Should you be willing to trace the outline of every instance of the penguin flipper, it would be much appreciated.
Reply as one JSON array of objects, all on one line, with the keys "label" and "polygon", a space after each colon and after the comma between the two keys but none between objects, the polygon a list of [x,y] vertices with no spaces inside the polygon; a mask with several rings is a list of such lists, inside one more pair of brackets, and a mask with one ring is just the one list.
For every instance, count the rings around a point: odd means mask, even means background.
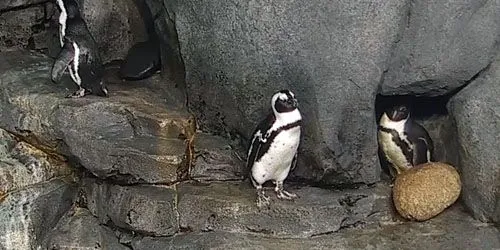
[{"label": "penguin flipper", "polygon": [[298,153],[296,152],[293,158],[291,165],[291,167],[290,171],[292,171],[296,168],[297,160],[297,155]]},{"label": "penguin flipper", "polygon": [[62,48],[52,67],[51,76],[52,81],[57,82],[59,82],[63,75],[65,71],[73,60],[75,55],[73,46],[68,42],[66,42]]},{"label": "penguin flipper", "polygon": [[416,140],[414,144],[414,165],[417,165],[429,162],[432,160],[431,149],[429,143],[426,139],[427,138],[420,137]]}]

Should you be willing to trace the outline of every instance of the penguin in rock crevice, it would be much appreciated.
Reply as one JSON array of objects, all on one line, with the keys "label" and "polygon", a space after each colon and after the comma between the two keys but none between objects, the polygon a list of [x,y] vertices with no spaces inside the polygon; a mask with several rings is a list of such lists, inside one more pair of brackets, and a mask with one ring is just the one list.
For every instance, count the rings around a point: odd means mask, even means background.
[{"label": "penguin in rock crevice", "polygon": [[380,149],[391,166],[389,167],[390,173],[393,177],[402,172],[420,164],[433,161],[434,147],[433,142],[425,128],[413,120],[410,116],[410,112],[408,107],[404,105],[395,105],[384,112],[380,120],[378,130],[378,141]]},{"label": "penguin in rock crevice", "polygon": [[260,207],[270,205],[270,199],[265,194],[262,185],[268,181],[272,181],[275,185],[275,191],[279,199],[292,199],[297,198],[297,195],[284,190],[283,183],[290,171],[294,169],[297,159],[297,152],[300,141],[302,116],[298,108],[298,102],[293,93],[289,90],[281,90],[273,95],[271,100],[272,112],[263,120],[259,124],[255,130],[252,137],[251,144],[248,151],[247,166],[250,170],[250,175],[253,186],[257,189],[257,206]]},{"label": "penguin in rock crevice", "polygon": [[61,50],[53,66],[51,74],[51,79],[55,82],[59,82],[67,68],[73,81],[76,83],[79,89],[72,94],[66,96],[75,98],[82,97],[88,94],[92,94],[100,96],[108,96],[108,91],[103,81],[104,73],[104,68],[97,44],[80,14],[79,6],[76,0],[56,0],[61,12],[59,17]]}]

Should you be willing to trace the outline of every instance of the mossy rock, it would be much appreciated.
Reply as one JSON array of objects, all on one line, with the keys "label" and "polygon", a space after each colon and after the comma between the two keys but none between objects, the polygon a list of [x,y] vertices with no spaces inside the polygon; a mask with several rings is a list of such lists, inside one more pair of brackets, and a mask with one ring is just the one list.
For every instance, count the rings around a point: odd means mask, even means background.
[{"label": "mossy rock", "polygon": [[460,195],[461,187],[461,183],[459,174],[453,166],[444,163],[436,162],[432,162],[419,165],[400,174],[396,178],[393,189],[393,199],[396,209],[402,217],[412,220],[422,221],[427,220],[439,214],[456,201]]}]

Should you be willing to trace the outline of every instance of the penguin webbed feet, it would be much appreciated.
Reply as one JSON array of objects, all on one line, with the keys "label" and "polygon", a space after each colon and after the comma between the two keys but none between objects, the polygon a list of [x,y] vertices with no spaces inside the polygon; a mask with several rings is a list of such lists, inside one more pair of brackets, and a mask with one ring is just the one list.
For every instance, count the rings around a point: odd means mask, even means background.
[{"label": "penguin webbed feet", "polygon": [[264,191],[261,185],[260,185],[258,186],[257,187],[257,197],[256,204],[259,209],[265,207],[269,208],[270,204],[270,199],[269,197],[265,195]]},{"label": "penguin webbed feet", "polygon": [[278,182],[277,180],[276,184],[275,191],[277,195],[277,198],[282,199],[288,200],[292,200],[298,198],[298,197],[296,194],[288,192],[289,191],[284,190],[283,183],[284,182]]},{"label": "penguin webbed feet", "polygon": [[83,97],[91,92],[83,88],[80,88],[80,89],[71,94],[66,96],[66,98],[79,98]]}]

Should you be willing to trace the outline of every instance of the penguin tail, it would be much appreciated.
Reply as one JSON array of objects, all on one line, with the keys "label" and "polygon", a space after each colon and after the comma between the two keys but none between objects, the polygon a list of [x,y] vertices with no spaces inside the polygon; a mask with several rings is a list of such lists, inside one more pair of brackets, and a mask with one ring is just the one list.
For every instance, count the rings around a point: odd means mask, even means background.
[{"label": "penguin tail", "polygon": [[97,86],[96,86],[92,89],[92,93],[98,96],[105,97],[109,97],[108,93],[110,93],[105,85],[102,80],[101,80]]}]

